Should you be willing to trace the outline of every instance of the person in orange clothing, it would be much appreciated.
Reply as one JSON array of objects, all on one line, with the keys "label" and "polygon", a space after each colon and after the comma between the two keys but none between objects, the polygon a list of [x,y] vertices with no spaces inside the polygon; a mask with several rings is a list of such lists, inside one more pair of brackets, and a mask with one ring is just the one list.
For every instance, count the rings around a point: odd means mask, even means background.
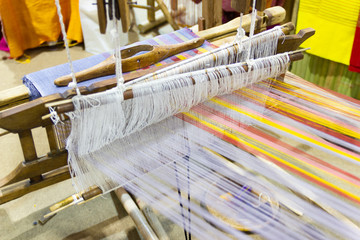
[{"label": "person in orange clothing", "polygon": [[[5,0],[0,0],[0,16],[3,28],[3,32],[10,50],[10,57],[15,58],[21,57],[26,49],[34,48],[46,43],[56,43],[61,35],[60,25],[54,0],[25,0],[21,1]],[[60,0],[60,4],[61,6],[67,33],[68,40],[78,43],[83,41],[79,12],[79,0]]]}]

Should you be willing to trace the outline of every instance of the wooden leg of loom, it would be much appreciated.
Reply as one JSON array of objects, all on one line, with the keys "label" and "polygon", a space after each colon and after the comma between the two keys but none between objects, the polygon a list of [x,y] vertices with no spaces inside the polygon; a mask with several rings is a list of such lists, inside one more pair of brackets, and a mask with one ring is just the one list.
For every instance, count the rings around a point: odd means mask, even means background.
[{"label": "wooden leg of loom", "polygon": [[56,136],[52,125],[46,126],[47,136],[51,152],[44,156],[40,157],[37,156],[34,140],[32,134],[31,129],[25,130],[18,133],[24,157],[24,161],[18,164],[16,168],[6,176],[0,180],[0,204],[10,201],[33,191],[70,178],[70,175],[67,166],[67,154],[66,150],[59,150],[56,140]]}]

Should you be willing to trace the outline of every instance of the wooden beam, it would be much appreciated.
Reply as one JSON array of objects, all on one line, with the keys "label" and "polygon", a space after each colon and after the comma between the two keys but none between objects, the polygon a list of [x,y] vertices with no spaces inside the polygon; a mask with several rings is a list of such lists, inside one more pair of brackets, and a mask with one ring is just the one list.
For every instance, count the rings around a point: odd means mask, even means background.
[{"label": "wooden beam", "polygon": [[298,34],[294,35],[284,36],[280,37],[278,43],[277,48],[277,52],[280,53],[291,51],[298,48],[302,43],[315,34],[315,30],[311,28],[307,28],[299,31]]},{"label": "wooden beam", "polygon": [[38,176],[67,165],[67,151],[63,150],[63,151],[55,155],[51,156],[46,156],[35,160],[30,162],[23,162],[18,165],[12,172],[5,177],[0,180],[0,187],[8,186],[8,185]]},{"label": "wooden beam", "polygon": [[22,181],[15,185],[12,185],[6,188],[0,190],[0,205],[20,197],[26,194],[53,184],[69,179],[70,177],[69,171],[67,166],[64,167],[56,170],[55,170],[49,173],[43,175],[43,179],[41,181],[34,183],[28,180],[29,181]]},{"label": "wooden beam", "polygon": [[162,0],[155,0],[163,13],[166,19],[172,27],[174,30],[178,30],[179,28],[179,27],[172,17],[166,6]]},{"label": "wooden beam", "polygon": [[205,19],[205,29],[211,28],[222,24],[222,0],[203,0],[202,5],[202,12],[203,16]]}]

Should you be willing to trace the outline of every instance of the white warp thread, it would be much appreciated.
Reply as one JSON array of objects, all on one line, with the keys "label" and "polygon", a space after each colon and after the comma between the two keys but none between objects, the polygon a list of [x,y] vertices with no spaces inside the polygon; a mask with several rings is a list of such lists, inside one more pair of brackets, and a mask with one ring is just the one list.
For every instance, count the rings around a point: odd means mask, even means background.
[{"label": "white warp thread", "polygon": [[160,70],[154,73],[149,74],[124,84],[127,86],[131,86],[140,82],[153,80],[181,73],[189,72],[213,67],[223,65],[246,61],[247,51],[244,50],[251,45],[250,58],[253,59],[276,55],[277,46],[279,37],[284,35],[280,26],[279,26],[255,35],[254,35],[251,41],[247,38],[241,40],[241,44],[236,43],[234,44],[227,44],[220,47],[209,52],[204,53],[182,61],[171,66]]},{"label": "white warp thread", "polygon": [[116,88],[103,92],[86,96],[77,96],[72,99],[76,110],[70,114],[72,126],[72,130],[67,142],[67,147],[69,154],[69,163],[79,185],[79,189],[85,189],[98,183],[97,176],[92,179],[83,179],[84,173],[90,171],[86,165],[86,158],[96,151],[117,140],[138,132],[148,126],[159,122],[179,112],[187,112],[192,107],[215,96],[231,93],[233,91],[270,77],[275,77],[286,71],[289,61],[288,54],[282,54],[248,62],[249,72],[245,71],[241,63],[202,70],[161,79],[153,82],[147,82],[134,85],[132,90],[134,98],[123,101],[123,92]]}]

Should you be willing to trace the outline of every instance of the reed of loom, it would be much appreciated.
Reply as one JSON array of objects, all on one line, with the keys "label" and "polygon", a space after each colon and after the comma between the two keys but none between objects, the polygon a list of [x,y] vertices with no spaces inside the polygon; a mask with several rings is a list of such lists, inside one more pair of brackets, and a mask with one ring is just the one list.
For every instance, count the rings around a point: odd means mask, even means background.
[{"label": "reed of loom", "polygon": [[[56,94],[44,97],[1,112],[0,113],[0,126],[8,132],[6,133],[17,134],[19,137],[24,157],[24,161],[17,166],[11,173],[4,178],[0,180],[0,204],[13,200],[35,190],[39,189],[70,178],[70,176],[67,165],[67,153],[54,130],[54,126],[48,117],[48,109],[45,108],[45,104],[64,99],[74,94],[73,90],[62,94]],[[36,152],[35,145],[31,130],[38,127],[42,127],[46,130],[48,142],[50,147],[50,152],[44,156],[38,156]],[[96,83],[91,86],[86,88],[81,88],[82,92],[97,92],[112,88],[115,84],[114,80]],[[294,50],[303,40],[299,34],[289,38],[289,42],[285,44],[290,48],[287,50]]]},{"label": "reed of loom", "polygon": [[[62,101],[54,103],[50,103],[45,106],[48,107],[57,107],[57,113],[65,113],[69,112],[74,111],[74,107],[71,101],[72,100],[66,100]],[[289,54],[289,57],[291,62],[300,60],[304,57],[303,56],[302,52],[296,52]],[[124,91],[124,100],[128,100],[134,98],[133,93],[131,88]],[[246,72],[251,71],[249,68],[247,63],[244,63],[242,66]],[[195,84],[195,82],[192,83]]]}]

